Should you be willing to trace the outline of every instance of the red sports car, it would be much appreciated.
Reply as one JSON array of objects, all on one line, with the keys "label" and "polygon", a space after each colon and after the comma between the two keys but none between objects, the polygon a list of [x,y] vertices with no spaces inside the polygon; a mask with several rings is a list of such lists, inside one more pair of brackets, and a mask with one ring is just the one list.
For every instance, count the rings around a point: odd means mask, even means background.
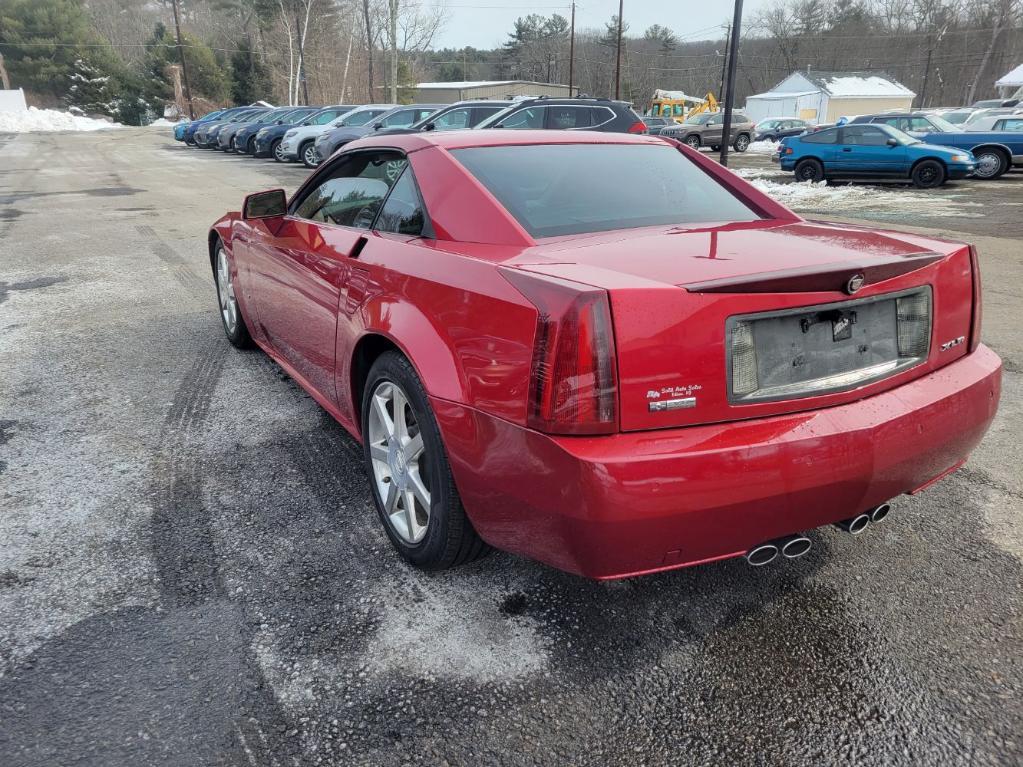
[{"label": "red sports car", "polygon": [[377,510],[394,547],[415,566],[441,569],[475,559],[491,545],[593,578],[615,578],[740,556],[755,564],[806,552],[808,530],[835,523],[854,533],[887,514],[890,498],[924,488],[962,464],[995,415],[1000,392],[1001,360],[980,342],[980,281],[977,255],[971,246],[937,239],[804,220],[702,155],[662,138],[613,134],[490,130],[370,137],[350,144],[313,173],[289,201],[281,189],[248,196],[240,213],[228,213],[208,233],[226,336],[235,346],[259,345],[361,442]]}]

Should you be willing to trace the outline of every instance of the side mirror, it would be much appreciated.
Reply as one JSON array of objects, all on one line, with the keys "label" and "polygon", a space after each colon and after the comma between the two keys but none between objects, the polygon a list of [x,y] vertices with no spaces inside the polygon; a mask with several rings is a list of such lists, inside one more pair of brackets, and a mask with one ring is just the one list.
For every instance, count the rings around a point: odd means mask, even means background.
[{"label": "side mirror", "polygon": [[244,201],[242,212],[243,219],[248,220],[274,218],[284,216],[287,210],[287,199],[284,189],[276,189],[247,195]]},{"label": "side mirror", "polygon": [[717,124],[717,122],[712,120],[711,120],[707,122],[708,127],[709,126],[713,126]]},{"label": "side mirror", "polygon": [[436,125],[432,122],[430,122],[423,126],[423,131],[432,131],[436,129]]},{"label": "side mirror", "polygon": [[891,147],[895,147],[899,146],[899,142],[896,138],[892,137],[893,138],[888,138],[886,142],[887,146]]}]

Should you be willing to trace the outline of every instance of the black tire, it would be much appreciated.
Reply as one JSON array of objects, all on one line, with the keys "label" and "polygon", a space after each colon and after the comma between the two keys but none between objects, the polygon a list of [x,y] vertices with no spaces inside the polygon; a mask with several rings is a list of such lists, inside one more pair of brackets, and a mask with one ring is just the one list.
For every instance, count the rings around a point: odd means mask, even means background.
[{"label": "black tire", "polygon": [[712,145],[711,148],[712,152],[716,152],[720,151],[720,145]]},{"label": "black tire", "polygon": [[768,136],[764,136],[762,140],[773,142],[777,142],[778,141],[778,137],[774,135],[766,135]]},{"label": "black tire", "polygon": [[[396,351],[388,351],[381,355],[371,367],[364,390],[362,402],[362,425],[364,460],[377,512],[392,544],[402,557],[414,566],[429,570],[442,570],[468,563],[486,554],[490,549],[475,531],[463,508],[453,478],[442,440],[424,388],[409,360]],[[386,384],[398,385],[404,394],[419,433],[423,438],[425,467],[420,467],[420,474],[430,493],[430,509],[422,539],[413,544],[405,540],[388,517],[379,491],[371,455],[370,420],[374,394]]]},{"label": "black tire", "polygon": [[253,347],[253,342],[239,304],[235,300],[233,328],[225,310],[224,300],[221,288],[221,271],[219,267],[221,257],[225,259],[229,270],[230,266],[230,259],[227,255],[222,243],[219,238],[214,249],[214,254],[212,263],[218,302],[218,309],[225,334],[232,345],[240,349],[248,349]]},{"label": "black tire", "polygon": [[311,169],[317,167],[319,163],[314,160],[315,150],[313,140],[307,140],[298,148],[298,157],[306,167]]},{"label": "black tire", "polygon": [[1004,152],[994,148],[982,148],[973,152],[976,162],[976,167],[972,177],[982,180],[990,180],[998,178],[1008,170],[1009,161]]},{"label": "black tire", "polygon": [[256,151],[255,146],[256,141],[254,136],[248,140],[244,153],[247,154],[254,155]]},{"label": "black tire", "polygon": [[911,178],[915,187],[925,189],[938,187],[944,184],[947,179],[947,175],[945,167],[941,162],[931,159],[925,159],[916,164],[911,171]]},{"label": "black tire", "polygon": [[289,160],[283,155],[281,148],[283,139],[279,138],[273,141],[270,148],[270,155],[276,162],[285,163]]},{"label": "black tire", "polygon": [[798,182],[804,182],[808,181],[816,183],[822,181],[825,177],[823,165],[817,160],[813,158],[808,158],[799,161],[794,168],[794,173],[795,177]]},{"label": "black tire", "polygon": [[684,143],[691,148],[695,150],[699,150],[702,144],[700,136],[694,134],[688,136],[684,139]]},{"label": "black tire", "polygon": [[736,152],[743,153],[748,149],[750,142],[750,137],[746,134],[739,134],[733,142],[733,148]]}]

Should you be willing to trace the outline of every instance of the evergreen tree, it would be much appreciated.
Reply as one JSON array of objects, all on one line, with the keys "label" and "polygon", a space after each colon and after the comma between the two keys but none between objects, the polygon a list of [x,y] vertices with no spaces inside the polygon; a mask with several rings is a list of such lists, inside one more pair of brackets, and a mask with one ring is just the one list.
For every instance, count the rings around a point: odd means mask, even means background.
[{"label": "evergreen tree", "polygon": [[113,110],[113,98],[111,78],[85,59],[79,58],[73,64],[69,79],[70,83],[65,101],[72,110],[85,114],[110,114]]},{"label": "evergreen tree", "polygon": [[267,68],[252,49],[250,42],[246,37],[239,45],[238,50],[231,56],[231,71],[232,75],[231,92],[232,100],[237,104],[249,104],[261,99],[267,99],[271,91],[271,85],[270,76]]},{"label": "evergreen tree", "polygon": [[[229,99],[230,83],[226,68],[215,56],[212,50],[198,39],[183,33],[182,40],[185,59],[188,69],[189,81],[193,98],[203,98],[218,105]],[[145,87],[146,99],[151,103],[168,102],[174,99],[173,81],[168,68],[179,64],[176,38],[162,23],[158,23],[148,44],[145,65]]]}]

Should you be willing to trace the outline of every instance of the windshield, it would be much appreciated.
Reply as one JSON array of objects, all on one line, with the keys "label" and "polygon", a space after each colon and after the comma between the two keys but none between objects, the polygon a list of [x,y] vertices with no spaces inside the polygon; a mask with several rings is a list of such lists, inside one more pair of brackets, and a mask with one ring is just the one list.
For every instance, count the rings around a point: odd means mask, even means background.
[{"label": "windshield", "polygon": [[944,120],[956,126],[963,124],[972,113],[972,111],[958,111],[954,112],[950,112],[943,115]]},{"label": "windshield", "polygon": [[908,146],[922,142],[907,133],[888,125],[876,125],[882,130],[898,140],[900,144]]},{"label": "windshield", "polygon": [[358,112],[350,113],[336,121],[335,125],[339,127],[355,127],[364,125],[374,118],[388,110],[378,109],[380,110],[366,110]]},{"label": "windshield", "polygon": [[455,149],[451,153],[481,182],[533,237],[538,238],[649,226],[757,220],[760,216],[670,145],[639,144],[593,144],[553,145],[536,144]]},{"label": "windshield", "polygon": [[699,114],[691,117],[685,120],[685,124],[700,125],[704,124],[707,122],[714,116],[710,114]]},{"label": "windshield", "polygon": [[928,118],[933,125],[943,132],[961,132],[961,128],[953,124],[946,119],[938,115],[929,115]]}]

